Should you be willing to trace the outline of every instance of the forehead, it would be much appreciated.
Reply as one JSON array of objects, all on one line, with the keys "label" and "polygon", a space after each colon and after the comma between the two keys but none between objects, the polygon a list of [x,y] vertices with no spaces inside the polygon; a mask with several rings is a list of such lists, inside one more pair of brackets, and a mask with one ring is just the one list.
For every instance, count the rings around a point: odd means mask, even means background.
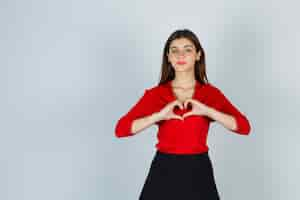
[{"label": "forehead", "polygon": [[170,44],[170,48],[178,48],[191,47],[195,47],[193,43],[188,39],[184,38],[181,38],[173,40]]}]

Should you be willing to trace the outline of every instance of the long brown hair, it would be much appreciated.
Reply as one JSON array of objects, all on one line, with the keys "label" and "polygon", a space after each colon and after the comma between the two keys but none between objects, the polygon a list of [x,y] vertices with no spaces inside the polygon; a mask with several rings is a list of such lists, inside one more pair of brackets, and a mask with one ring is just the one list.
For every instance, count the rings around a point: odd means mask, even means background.
[{"label": "long brown hair", "polygon": [[200,50],[201,52],[200,60],[196,60],[194,67],[195,77],[195,78],[198,82],[202,84],[209,83],[206,73],[205,57],[205,53],[197,37],[191,30],[187,29],[180,29],[175,31],[170,35],[165,44],[163,52],[161,70],[159,85],[174,79],[175,77],[175,71],[170,62],[168,61],[167,54],[169,51],[169,47],[172,41],[176,39],[183,38],[185,38],[189,40],[195,45],[197,54]]}]

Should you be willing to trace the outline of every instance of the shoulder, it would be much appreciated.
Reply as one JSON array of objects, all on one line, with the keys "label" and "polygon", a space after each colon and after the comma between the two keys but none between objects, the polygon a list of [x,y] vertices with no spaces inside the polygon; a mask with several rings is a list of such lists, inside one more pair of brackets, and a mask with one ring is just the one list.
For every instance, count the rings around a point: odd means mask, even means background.
[{"label": "shoulder", "polygon": [[147,98],[152,98],[156,97],[160,89],[160,86],[156,86],[152,85],[153,86],[144,87],[143,92],[143,96]]},{"label": "shoulder", "polygon": [[154,85],[150,86],[145,89],[146,92],[154,94],[158,94],[162,91],[166,89],[167,89],[167,83],[163,83],[163,84]]},{"label": "shoulder", "polygon": [[208,92],[213,93],[217,93],[221,92],[220,88],[215,85],[216,84],[211,83],[207,83],[203,85],[203,89],[207,91]]},{"label": "shoulder", "polygon": [[172,94],[170,90],[170,86],[169,86],[168,82],[164,82],[166,83],[161,83],[156,85],[152,85],[152,86],[146,88],[146,92],[148,95],[146,96],[151,96],[151,99],[157,103],[161,103],[162,104],[170,102],[173,98]]},{"label": "shoulder", "polygon": [[205,93],[208,97],[209,98],[215,99],[219,99],[224,97],[224,95],[223,91],[220,89],[221,88],[212,83],[208,83],[204,85],[203,86],[203,93]]}]

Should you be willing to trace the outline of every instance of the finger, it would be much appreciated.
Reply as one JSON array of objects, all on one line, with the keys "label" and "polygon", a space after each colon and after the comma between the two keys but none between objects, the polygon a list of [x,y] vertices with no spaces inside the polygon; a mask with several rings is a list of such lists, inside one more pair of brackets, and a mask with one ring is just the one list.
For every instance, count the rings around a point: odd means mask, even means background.
[{"label": "finger", "polygon": [[171,115],[171,118],[176,119],[183,120],[183,117],[178,115]]},{"label": "finger", "polygon": [[191,99],[188,99],[184,101],[184,108],[187,108],[188,103],[192,103]]},{"label": "finger", "polygon": [[183,107],[182,103],[178,100],[177,99],[174,103],[174,106],[178,105],[180,108],[181,109],[183,109]]},{"label": "finger", "polygon": [[181,108],[179,109],[184,109],[183,106],[184,105],[180,102],[179,101],[177,105]]},{"label": "finger", "polygon": [[194,115],[194,113],[195,112],[191,111],[186,113],[182,116],[184,118],[191,115]]},{"label": "finger", "polygon": [[187,99],[185,103],[184,101],[185,105],[185,107],[187,107],[189,102],[190,104],[191,102],[191,106],[195,105],[199,105],[199,103],[202,104],[200,102],[194,99]]}]

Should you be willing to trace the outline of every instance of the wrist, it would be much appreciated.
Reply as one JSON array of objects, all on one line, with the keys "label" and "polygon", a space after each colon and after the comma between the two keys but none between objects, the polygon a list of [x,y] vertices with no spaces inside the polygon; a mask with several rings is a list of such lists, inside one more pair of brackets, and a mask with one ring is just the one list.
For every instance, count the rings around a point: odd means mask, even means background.
[{"label": "wrist", "polygon": [[151,114],[151,118],[153,119],[154,123],[155,123],[161,120],[161,116],[160,116],[159,112],[154,112],[156,113]]},{"label": "wrist", "polygon": [[213,118],[213,116],[215,112],[215,110],[211,107],[207,106],[206,112],[206,116],[210,118]]}]

